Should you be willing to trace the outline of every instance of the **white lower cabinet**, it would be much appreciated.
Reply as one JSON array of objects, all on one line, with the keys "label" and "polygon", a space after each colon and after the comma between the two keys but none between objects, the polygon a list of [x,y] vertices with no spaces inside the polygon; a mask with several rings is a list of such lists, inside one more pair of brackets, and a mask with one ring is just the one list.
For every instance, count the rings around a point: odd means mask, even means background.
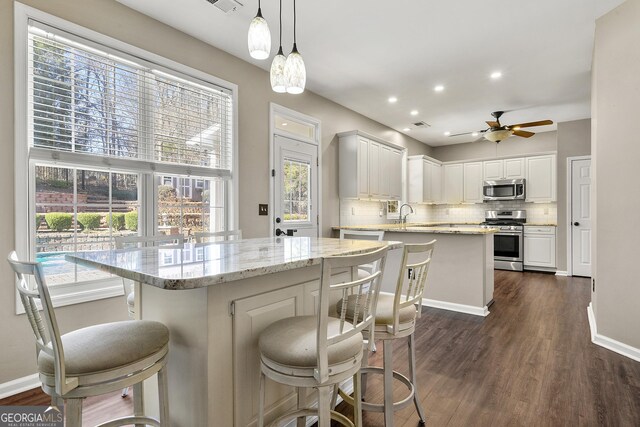
[{"label": "white lower cabinet", "polygon": [[556,227],[548,226],[525,226],[524,241],[524,265],[525,269],[539,269],[544,270],[556,268]]}]

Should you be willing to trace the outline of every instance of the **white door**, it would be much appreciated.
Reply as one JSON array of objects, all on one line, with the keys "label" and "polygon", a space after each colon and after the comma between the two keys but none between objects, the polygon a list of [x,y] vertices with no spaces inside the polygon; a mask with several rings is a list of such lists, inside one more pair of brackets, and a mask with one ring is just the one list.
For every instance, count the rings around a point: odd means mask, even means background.
[{"label": "white door", "polygon": [[572,275],[591,277],[591,202],[590,198],[591,182],[591,161],[587,159],[571,161],[571,174],[572,179],[571,192],[571,211],[570,215],[571,223],[570,227],[571,231],[572,265]]},{"label": "white door", "polygon": [[274,227],[274,235],[278,236],[283,235],[318,237],[318,150],[316,145],[281,136],[274,135],[274,157],[275,173],[274,194],[275,200],[273,201],[275,222]]}]

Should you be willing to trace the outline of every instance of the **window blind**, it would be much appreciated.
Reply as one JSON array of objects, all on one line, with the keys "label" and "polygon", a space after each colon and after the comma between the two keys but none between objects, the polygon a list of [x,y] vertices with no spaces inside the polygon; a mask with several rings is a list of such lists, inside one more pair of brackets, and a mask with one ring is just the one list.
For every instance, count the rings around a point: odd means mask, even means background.
[{"label": "window blind", "polygon": [[232,97],[228,90],[204,82],[201,84],[178,73],[155,70],[146,62],[96,49],[94,44],[85,44],[35,24],[29,26],[28,56],[30,140],[33,147],[114,158],[142,160],[153,163],[205,167],[222,171],[231,171],[233,150]]}]

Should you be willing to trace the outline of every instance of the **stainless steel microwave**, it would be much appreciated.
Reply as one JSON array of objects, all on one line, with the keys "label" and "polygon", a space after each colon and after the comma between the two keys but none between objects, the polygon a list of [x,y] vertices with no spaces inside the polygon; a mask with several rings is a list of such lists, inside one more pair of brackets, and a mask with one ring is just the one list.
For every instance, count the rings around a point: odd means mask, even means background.
[{"label": "stainless steel microwave", "polygon": [[483,184],[483,200],[486,201],[515,200],[525,200],[525,179],[514,179],[512,180],[506,180],[484,181]]}]

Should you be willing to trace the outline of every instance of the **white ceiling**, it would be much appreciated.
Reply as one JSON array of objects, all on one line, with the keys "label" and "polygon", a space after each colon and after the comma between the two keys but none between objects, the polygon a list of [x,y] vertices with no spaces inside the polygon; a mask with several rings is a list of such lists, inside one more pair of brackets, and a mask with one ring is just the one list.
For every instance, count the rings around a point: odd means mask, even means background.
[{"label": "white ceiling", "polygon": [[[308,89],[401,132],[407,127],[412,129],[407,134],[432,146],[468,142],[476,137],[445,137],[444,132],[458,133],[483,129],[485,120],[492,120],[490,112],[497,110],[509,111],[501,120],[505,124],[547,119],[559,122],[590,117],[590,75],[595,19],[620,4],[624,0],[461,0],[457,1],[375,0],[297,1],[298,23],[298,47],[306,63]],[[264,61],[253,60],[247,52],[247,26],[257,10],[257,0],[240,0],[245,6],[232,14],[225,14],[205,0],[118,0],[119,2],[267,70],[278,48],[278,0],[262,0],[263,14],[269,23],[272,36],[272,57]],[[283,46],[286,54],[292,47],[292,0],[283,0]],[[430,124],[429,128],[417,129],[411,123],[423,120]],[[488,76],[498,69],[504,76],[494,81]],[[556,125],[530,129],[534,131],[554,130]],[[439,84],[446,86],[444,91],[435,94],[433,87]],[[395,105],[387,102],[390,95],[399,98]],[[409,114],[413,109],[420,111],[416,117]]]}]

